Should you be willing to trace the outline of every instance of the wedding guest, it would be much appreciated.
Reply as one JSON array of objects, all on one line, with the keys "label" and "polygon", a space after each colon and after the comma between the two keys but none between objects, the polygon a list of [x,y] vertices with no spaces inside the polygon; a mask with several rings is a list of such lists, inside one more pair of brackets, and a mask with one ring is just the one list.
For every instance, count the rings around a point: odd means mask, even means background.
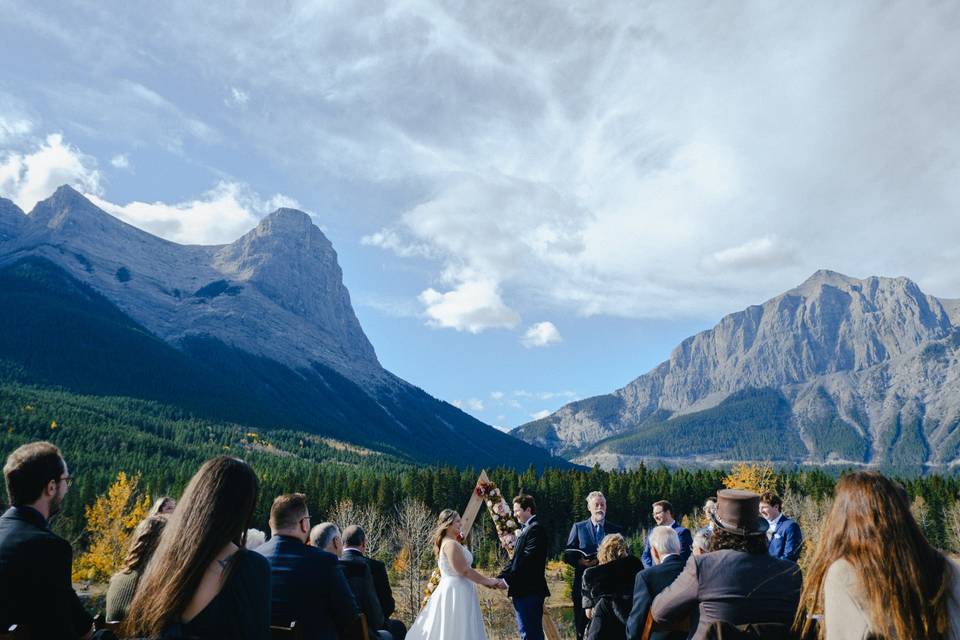
[{"label": "wedding guest", "polygon": [[143,572],[157,548],[161,535],[167,523],[167,515],[152,515],[140,522],[134,530],[126,557],[118,572],[111,577],[106,595],[106,620],[114,622],[124,620]]},{"label": "wedding guest", "polygon": [[707,522],[706,527],[712,530],[713,528],[713,523],[712,519],[716,512],[717,508],[717,496],[710,496],[705,501],[703,509]]},{"label": "wedding guest", "polygon": [[693,536],[692,549],[692,555],[698,556],[708,552],[710,549],[710,543],[713,533],[713,529],[705,527],[697,531],[698,532]]},{"label": "wedding guest", "polygon": [[[668,526],[658,526],[653,529],[649,537],[654,566],[646,569],[637,574],[633,586],[632,608],[626,623],[626,640],[640,640],[652,601],[660,593],[676,579],[683,569],[684,564],[680,555],[681,543],[675,530]],[[683,640],[687,633],[657,631],[651,634],[650,640]],[[696,549],[696,537],[693,548]]]},{"label": "wedding guest", "polygon": [[93,635],[93,620],[81,603],[71,584],[72,551],[70,543],[49,531],[48,522],[61,508],[72,479],[60,450],[49,442],[33,442],[19,447],[8,456],[3,471],[10,507],[0,518],[0,628],[7,629],[14,623],[28,632],[30,638],[55,640],[89,638]]},{"label": "wedding guest", "polygon": [[246,640],[268,640],[270,636],[271,606],[271,578],[269,562],[261,554],[244,549],[244,538],[255,508],[258,491],[258,480],[252,468],[241,460],[224,455],[205,462],[190,481],[139,584],[123,628],[124,635],[172,638],[228,638]]},{"label": "wedding guest", "polygon": [[582,605],[589,622],[584,634],[585,640],[622,640],[625,632],[625,623],[630,613],[635,576],[643,569],[640,559],[631,554],[624,538],[620,533],[606,534],[600,544],[597,555],[598,564],[586,569],[583,574]]},{"label": "wedding guest", "polygon": [[908,496],[902,486],[873,471],[846,474],[837,484],[833,506],[823,525],[823,530],[804,588],[794,627],[807,633],[813,614],[823,614],[822,628],[828,640],[840,640],[881,637],[901,640],[927,638],[960,639],[960,565],[929,545],[911,513]]},{"label": "wedding guest", "polygon": [[331,553],[339,558],[343,550],[343,544],[340,530],[338,526],[331,522],[323,522],[313,527],[310,532],[309,541],[310,545],[317,548]]},{"label": "wedding guest", "polygon": [[796,562],[801,552],[803,541],[802,533],[799,524],[782,513],[782,500],[776,493],[766,492],[761,495],[760,502],[760,513],[767,520],[769,527],[767,534],[769,544],[768,551],[771,556]]},{"label": "wedding guest", "polygon": [[564,553],[564,561],[574,567],[574,577],[572,591],[574,618],[578,640],[582,639],[587,622],[582,605],[582,577],[585,570],[597,564],[596,555],[600,544],[606,534],[622,533],[622,527],[606,521],[607,506],[605,496],[599,491],[593,491],[586,497],[587,507],[591,515],[588,519],[574,523],[567,538],[566,549],[574,552]]},{"label": "wedding guest", "polygon": [[718,508],[713,520],[715,525],[710,553],[692,557],[674,582],[654,599],[651,609],[655,622],[678,622],[690,617],[692,634],[688,637],[698,640],[704,638],[709,626],[717,621],[738,625],[765,623],[780,625],[783,637],[787,636],[799,599],[802,580],[800,570],[796,563],[771,557],[767,552],[766,523],[759,515],[759,494],[738,490],[723,490],[718,493]]},{"label": "wedding guest", "polygon": [[272,579],[272,625],[287,626],[296,621],[299,632],[305,640],[334,640],[346,636],[360,613],[349,586],[339,566],[337,557],[331,553],[306,545],[310,528],[310,517],[304,493],[278,495],[271,508],[269,519],[272,538],[255,550],[269,560]]},{"label": "wedding guest", "polygon": [[406,634],[406,627],[400,620],[390,619],[396,608],[385,564],[367,555],[366,534],[362,527],[358,525],[350,525],[343,532],[344,549],[341,558],[346,561],[363,561],[369,566],[372,576],[377,597],[380,604],[384,619],[384,629],[390,632],[395,640],[402,640]]},{"label": "wedding guest", "polygon": [[156,499],[153,504],[149,512],[148,516],[159,515],[169,515],[173,513],[176,507],[176,500],[168,496],[163,496]]},{"label": "wedding guest", "polygon": [[[689,530],[674,519],[674,510],[672,504],[666,500],[660,500],[652,504],[652,514],[657,526],[669,526],[676,530],[679,539],[681,543],[681,558],[685,563],[692,551],[692,536]],[[649,568],[654,566],[652,555],[650,549],[650,543],[648,538],[642,556],[642,560],[644,568]]]}]

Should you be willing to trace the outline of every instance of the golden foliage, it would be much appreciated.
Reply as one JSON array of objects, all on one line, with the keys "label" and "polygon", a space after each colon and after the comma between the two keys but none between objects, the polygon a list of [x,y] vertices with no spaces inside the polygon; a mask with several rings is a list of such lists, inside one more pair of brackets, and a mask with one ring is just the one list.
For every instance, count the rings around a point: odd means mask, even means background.
[{"label": "golden foliage", "polygon": [[773,468],[767,465],[740,463],[733,465],[731,473],[724,478],[723,483],[726,488],[752,491],[761,494],[767,491],[775,491],[775,478]]},{"label": "golden foliage", "polygon": [[402,574],[407,570],[409,562],[409,551],[407,547],[403,547],[397,554],[393,564],[393,571],[397,574]]},{"label": "golden foliage", "polygon": [[139,495],[138,490],[140,475],[130,476],[121,471],[106,493],[98,497],[93,505],[85,508],[86,530],[89,536],[89,550],[77,558],[73,568],[73,581],[106,581],[117,571],[125,558],[131,533],[138,523],[146,517],[150,509],[151,499],[149,495]]}]

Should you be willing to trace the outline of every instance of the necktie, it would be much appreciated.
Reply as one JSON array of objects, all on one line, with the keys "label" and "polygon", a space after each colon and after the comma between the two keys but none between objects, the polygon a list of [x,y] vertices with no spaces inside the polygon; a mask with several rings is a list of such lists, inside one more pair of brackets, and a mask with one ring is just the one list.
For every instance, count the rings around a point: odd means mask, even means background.
[{"label": "necktie", "polygon": [[596,540],[598,545],[602,541],[605,534],[604,533],[603,523],[599,523],[596,528]]}]

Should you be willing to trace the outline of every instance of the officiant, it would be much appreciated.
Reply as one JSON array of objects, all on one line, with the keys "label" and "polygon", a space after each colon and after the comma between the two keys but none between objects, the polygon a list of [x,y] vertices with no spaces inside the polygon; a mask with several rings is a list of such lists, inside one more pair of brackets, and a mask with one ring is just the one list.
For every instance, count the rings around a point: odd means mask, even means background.
[{"label": "officiant", "polygon": [[566,545],[564,561],[574,567],[575,571],[572,594],[577,639],[582,640],[587,623],[582,604],[582,576],[586,569],[597,564],[596,554],[600,543],[606,534],[623,533],[622,527],[606,521],[607,506],[605,496],[599,491],[593,491],[588,495],[586,500],[590,518],[576,523],[572,526]]}]

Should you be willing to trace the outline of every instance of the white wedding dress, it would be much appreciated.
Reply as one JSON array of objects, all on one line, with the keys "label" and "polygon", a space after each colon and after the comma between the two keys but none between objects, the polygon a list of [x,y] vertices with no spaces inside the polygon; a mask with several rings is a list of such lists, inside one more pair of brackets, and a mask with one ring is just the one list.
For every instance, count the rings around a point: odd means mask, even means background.
[{"label": "white wedding dress", "polygon": [[[441,552],[438,561],[441,578],[437,587],[417,617],[406,636],[406,640],[486,640],[486,634],[475,584],[467,578],[456,574],[449,563],[445,554]],[[454,551],[463,553],[468,564],[472,564],[473,557],[469,550],[459,543],[452,543],[458,548]]]}]

